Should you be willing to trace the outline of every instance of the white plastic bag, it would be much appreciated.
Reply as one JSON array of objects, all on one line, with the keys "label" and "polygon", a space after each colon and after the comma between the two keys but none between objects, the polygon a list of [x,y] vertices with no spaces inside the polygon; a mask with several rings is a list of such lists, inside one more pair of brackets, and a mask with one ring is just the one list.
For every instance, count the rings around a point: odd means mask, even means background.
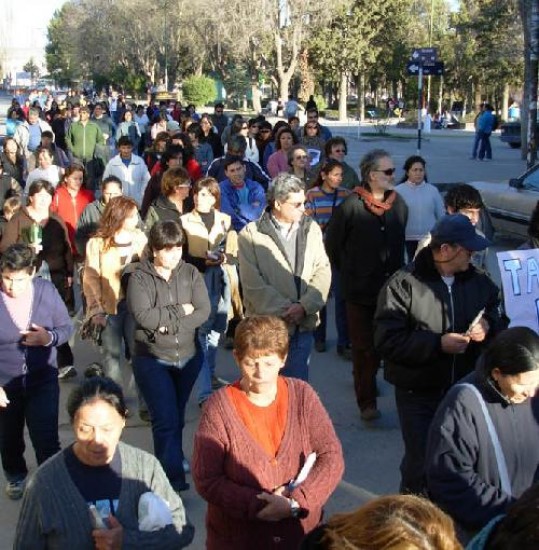
[{"label": "white plastic bag", "polygon": [[152,492],[146,492],[141,495],[138,506],[139,530],[149,532],[161,529],[173,523],[173,519],[167,502],[159,496]]}]

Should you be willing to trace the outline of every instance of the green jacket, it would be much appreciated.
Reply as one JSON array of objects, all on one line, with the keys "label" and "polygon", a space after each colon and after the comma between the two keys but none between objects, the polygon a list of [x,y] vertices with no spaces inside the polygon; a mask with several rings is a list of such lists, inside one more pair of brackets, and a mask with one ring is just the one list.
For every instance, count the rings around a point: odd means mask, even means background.
[{"label": "green jacket", "polygon": [[81,160],[91,160],[94,156],[96,145],[105,145],[104,137],[102,131],[95,122],[89,121],[84,125],[80,122],[75,122],[70,125],[66,138],[67,147],[74,157]]}]

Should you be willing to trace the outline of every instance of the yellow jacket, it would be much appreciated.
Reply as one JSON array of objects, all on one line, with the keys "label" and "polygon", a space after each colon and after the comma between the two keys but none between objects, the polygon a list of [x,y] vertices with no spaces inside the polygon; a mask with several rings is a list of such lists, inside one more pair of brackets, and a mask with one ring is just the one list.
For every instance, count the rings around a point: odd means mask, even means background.
[{"label": "yellow jacket", "polygon": [[147,243],[147,238],[142,230],[136,229],[133,234],[133,238],[130,257],[127,262],[122,262],[119,248],[115,246],[104,249],[104,239],[100,237],[94,237],[89,240],[86,247],[86,256],[83,280],[83,290],[87,303],[87,318],[99,313],[116,314],[119,301],[124,298],[124,292],[121,286],[121,276],[126,264],[141,259]]}]

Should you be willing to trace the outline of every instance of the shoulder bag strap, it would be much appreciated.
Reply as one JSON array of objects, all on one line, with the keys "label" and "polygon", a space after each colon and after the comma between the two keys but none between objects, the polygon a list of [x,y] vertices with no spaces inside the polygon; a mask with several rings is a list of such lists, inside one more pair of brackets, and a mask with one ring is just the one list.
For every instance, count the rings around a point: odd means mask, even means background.
[{"label": "shoulder bag strap", "polygon": [[469,383],[462,383],[458,385],[472,390],[471,391],[475,394],[480,405],[486,422],[488,431],[493,445],[500,479],[502,491],[508,495],[512,494],[510,481],[505,458],[495,427],[484,400],[479,390],[473,385]]}]

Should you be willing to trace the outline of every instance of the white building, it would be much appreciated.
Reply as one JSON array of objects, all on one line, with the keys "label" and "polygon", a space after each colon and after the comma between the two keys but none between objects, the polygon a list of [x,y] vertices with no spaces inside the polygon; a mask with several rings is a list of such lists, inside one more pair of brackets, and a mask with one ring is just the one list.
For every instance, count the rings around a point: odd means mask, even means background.
[{"label": "white building", "polygon": [[45,47],[47,40],[47,27],[55,9],[61,6],[64,0],[43,0],[39,2],[26,3],[19,0],[0,0],[1,11],[0,24],[0,83],[6,80],[16,86],[16,73],[23,71],[23,66],[32,58],[40,70],[41,75],[46,73],[45,56]]}]

